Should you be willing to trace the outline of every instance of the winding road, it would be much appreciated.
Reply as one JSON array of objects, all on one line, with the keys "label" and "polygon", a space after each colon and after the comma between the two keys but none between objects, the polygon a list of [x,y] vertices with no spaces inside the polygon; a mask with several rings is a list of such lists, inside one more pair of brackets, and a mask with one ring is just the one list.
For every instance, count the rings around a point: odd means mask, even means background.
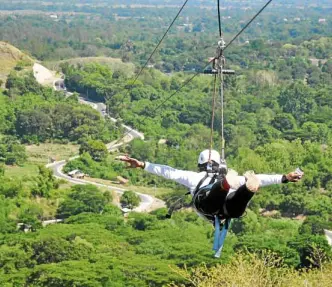
[{"label": "winding road", "polygon": [[[92,184],[101,187],[103,187],[116,192],[121,195],[126,189],[121,188],[114,186],[107,185],[89,181],[81,179],[77,179],[70,177],[62,172],[63,168],[67,162],[66,160],[61,160],[47,165],[45,166],[53,170],[53,173],[55,177],[66,180],[74,184]],[[141,199],[140,205],[133,210],[138,212],[149,211],[153,208],[152,205],[159,207],[165,206],[165,203],[163,201],[149,195],[144,194],[135,192]],[[129,142],[135,138],[144,139],[144,135],[128,126],[122,125],[126,131],[126,137],[123,138],[121,142],[117,143],[116,142],[110,143],[106,145],[108,150],[110,151],[124,144]],[[79,97],[79,101],[80,103],[89,105],[101,113],[103,117],[107,116],[114,122],[118,121],[115,119],[110,117],[106,112],[106,106],[104,103],[94,102],[83,97]],[[63,90],[67,92],[64,86],[64,81],[61,79],[54,81],[53,88],[56,90]],[[72,160],[77,158],[80,156],[76,156],[69,159]]]},{"label": "winding road", "polygon": [[[70,177],[62,172],[63,167],[64,167],[67,162],[66,160],[62,160],[62,161],[55,162],[47,165],[47,167],[52,169],[53,171],[54,176],[61,179],[64,179],[74,184],[91,184],[95,185],[99,187],[103,187],[116,192],[120,194],[122,194],[126,189],[121,188],[93,182],[81,179],[77,179]],[[134,209],[134,211],[141,212],[150,210],[153,203],[157,203],[161,205],[162,205],[162,201],[153,197],[149,195],[139,193],[135,193],[140,197],[141,201],[140,205]],[[71,160],[76,158],[79,156],[69,159]]]}]

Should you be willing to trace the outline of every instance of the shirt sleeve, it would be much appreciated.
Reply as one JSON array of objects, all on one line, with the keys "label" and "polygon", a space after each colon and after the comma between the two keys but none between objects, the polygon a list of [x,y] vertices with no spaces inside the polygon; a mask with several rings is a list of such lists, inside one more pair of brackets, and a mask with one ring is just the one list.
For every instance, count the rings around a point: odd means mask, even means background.
[{"label": "shirt sleeve", "polygon": [[260,186],[266,186],[276,184],[280,184],[282,183],[282,179],[283,175],[273,175],[261,174],[257,174],[258,178],[262,181],[261,182]]},{"label": "shirt sleeve", "polygon": [[[261,183],[260,182],[260,187],[262,187],[275,184],[280,184],[282,183],[282,179],[283,175],[276,175],[260,174],[256,174],[256,176],[260,179]],[[243,176],[239,176],[239,179],[240,185],[244,185],[246,181],[245,177]]]},{"label": "shirt sleeve", "polygon": [[197,180],[199,180],[199,173],[190,171],[179,170],[165,165],[154,164],[147,162],[145,162],[145,166],[144,170],[155,175],[164,177],[164,178],[172,180],[191,189],[197,186]]}]

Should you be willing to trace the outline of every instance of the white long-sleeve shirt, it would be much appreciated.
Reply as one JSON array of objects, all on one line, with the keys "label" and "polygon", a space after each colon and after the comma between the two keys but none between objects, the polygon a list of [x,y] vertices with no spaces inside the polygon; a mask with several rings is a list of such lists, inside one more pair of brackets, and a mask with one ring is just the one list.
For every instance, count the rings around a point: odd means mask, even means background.
[{"label": "white long-sleeve shirt", "polygon": [[[145,170],[151,173],[174,181],[189,188],[192,195],[196,187],[202,178],[206,175],[205,171],[201,172],[197,172],[181,170],[175,169],[169,166],[149,163],[150,162],[145,162]],[[260,180],[260,186],[265,186],[282,183],[282,179],[283,175],[275,175],[259,174],[255,174]],[[209,175],[200,186],[203,187],[209,184],[213,175],[214,174],[209,174]],[[237,176],[238,181],[240,185],[245,185],[246,180],[244,176]],[[237,189],[231,186],[228,195],[235,191]]]}]

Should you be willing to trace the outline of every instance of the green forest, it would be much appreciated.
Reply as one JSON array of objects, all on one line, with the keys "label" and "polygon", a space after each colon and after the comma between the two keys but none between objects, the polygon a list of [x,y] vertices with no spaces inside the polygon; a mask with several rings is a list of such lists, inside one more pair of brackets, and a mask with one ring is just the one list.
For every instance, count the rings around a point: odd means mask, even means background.
[{"label": "green forest", "polygon": [[[301,182],[264,187],[255,195],[243,217],[233,221],[221,259],[212,257],[213,227],[190,208],[188,197],[184,208],[174,213],[171,219],[166,219],[167,207],[144,212],[132,211],[125,215],[118,205],[134,208],[141,202],[135,191],[152,195],[170,204],[175,197],[187,193],[184,187],[140,170],[128,169],[114,158],[120,154],[127,154],[140,160],[172,166],[179,169],[197,171],[197,157],[202,150],[209,148],[213,91],[213,77],[202,72],[214,55],[218,39],[218,25],[215,1],[192,1],[183,12],[146,68],[141,69],[178,10],[176,1],[169,1],[162,10],[154,0],[126,1],[119,7],[115,1],[89,1],[66,1],[0,1],[0,40],[12,44],[36,61],[40,61],[63,78],[67,91],[39,84],[36,80],[30,63],[19,61],[1,84],[0,99],[0,286],[10,287],[31,286],[41,287],[154,286],[182,287],[241,286],[332,286],[332,251],[323,230],[332,230],[332,70],[331,5],[329,1],[313,2],[305,9],[300,8],[306,1],[283,1],[268,8],[225,52],[226,68],[235,70],[235,75],[224,75],[226,157],[228,166],[241,174],[248,170],[268,174],[286,174],[300,167],[306,174]],[[92,184],[74,184],[55,177],[52,170],[44,166],[51,160],[41,153],[32,155],[31,147],[47,148],[56,144],[60,150],[55,159],[62,160],[60,154],[74,146],[80,155],[66,162],[64,172],[79,170],[87,175]],[[226,44],[265,3],[261,1],[225,1],[227,8],[220,10]],[[106,147],[128,134],[122,123],[144,133],[145,140],[135,139],[110,152]],[[221,104],[217,102],[213,136],[214,149],[221,150]],[[128,180],[121,198],[113,189],[95,186],[94,182],[113,183],[120,177]],[[107,116],[88,105],[80,103],[81,97],[106,105]],[[61,221],[55,225],[48,222],[56,219]]]}]

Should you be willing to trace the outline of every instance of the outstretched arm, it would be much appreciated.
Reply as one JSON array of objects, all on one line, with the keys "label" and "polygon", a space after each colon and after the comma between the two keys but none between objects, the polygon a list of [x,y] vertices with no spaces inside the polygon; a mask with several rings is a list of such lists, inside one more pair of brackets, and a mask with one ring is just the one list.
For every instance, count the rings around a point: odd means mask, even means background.
[{"label": "outstretched arm", "polygon": [[[296,182],[300,181],[303,175],[303,173],[291,172],[289,173],[284,175],[276,174],[278,175],[260,174],[256,174],[256,175],[260,181],[260,187],[268,186],[269,185],[285,183],[292,182]],[[244,176],[240,176],[240,185],[242,185],[246,183],[246,177]]]},{"label": "outstretched arm", "polygon": [[127,156],[120,156],[115,159],[128,163],[128,168],[141,168],[155,175],[164,177],[164,178],[172,180],[189,188],[195,188],[201,177],[198,173],[190,171],[181,170],[175,169],[169,166],[164,165],[154,164],[147,162],[140,161],[134,158],[131,158]]},{"label": "outstretched arm", "polygon": [[275,184],[285,183],[292,182],[297,182],[302,179],[303,173],[302,174],[295,172],[290,172],[290,173],[282,175],[267,175],[259,174],[257,175],[261,181],[261,185],[259,186],[265,186]]}]

